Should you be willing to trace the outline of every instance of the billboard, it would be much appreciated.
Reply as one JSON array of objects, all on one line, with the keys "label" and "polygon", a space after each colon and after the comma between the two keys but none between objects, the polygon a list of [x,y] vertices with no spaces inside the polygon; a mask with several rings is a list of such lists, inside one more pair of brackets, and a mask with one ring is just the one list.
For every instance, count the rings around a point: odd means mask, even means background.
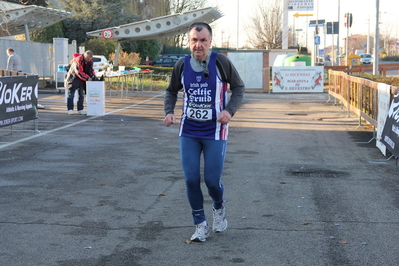
[{"label": "billboard", "polygon": [[37,110],[38,96],[38,76],[34,75],[29,76],[18,76],[0,77],[0,127],[11,125],[36,119],[38,114]]},{"label": "billboard", "polygon": [[301,92],[299,93],[319,92],[323,92],[324,82],[324,66],[292,66],[290,67],[272,67],[273,88],[273,92],[284,93]]}]

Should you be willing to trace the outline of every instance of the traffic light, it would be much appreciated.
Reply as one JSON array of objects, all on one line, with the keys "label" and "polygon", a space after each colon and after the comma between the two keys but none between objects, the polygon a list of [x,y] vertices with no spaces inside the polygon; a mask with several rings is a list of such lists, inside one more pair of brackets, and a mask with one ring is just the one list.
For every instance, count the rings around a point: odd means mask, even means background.
[{"label": "traffic light", "polygon": [[345,13],[345,17],[344,15],[345,20],[344,25],[345,27],[349,27],[349,29],[352,25],[353,19],[352,13]]},{"label": "traffic light", "polygon": [[348,13],[348,24],[350,28],[352,26],[353,18],[352,13]]}]

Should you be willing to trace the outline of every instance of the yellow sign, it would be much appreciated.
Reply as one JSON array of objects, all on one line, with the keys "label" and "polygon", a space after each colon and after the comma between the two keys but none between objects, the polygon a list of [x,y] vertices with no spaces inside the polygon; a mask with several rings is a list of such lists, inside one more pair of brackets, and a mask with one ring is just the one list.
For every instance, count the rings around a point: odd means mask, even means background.
[{"label": "yellow sign", "polygon": [[304,16],[313,16],[313,14],[301,14],[297,13],[292,16],[299,18],[297,17]]}]

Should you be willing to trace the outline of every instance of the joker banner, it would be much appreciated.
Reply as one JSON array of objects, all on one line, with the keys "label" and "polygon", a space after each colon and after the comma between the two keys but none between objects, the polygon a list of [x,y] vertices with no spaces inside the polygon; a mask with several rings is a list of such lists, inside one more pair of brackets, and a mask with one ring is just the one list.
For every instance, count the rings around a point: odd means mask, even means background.
[{"label": "joker banner", "polygon": [[20,76],[0,77],[0,127],[6,126],[31,120],[36,119],[38,114],[37,110],[38,96],[38,76],[31,75],[29,76]]}]

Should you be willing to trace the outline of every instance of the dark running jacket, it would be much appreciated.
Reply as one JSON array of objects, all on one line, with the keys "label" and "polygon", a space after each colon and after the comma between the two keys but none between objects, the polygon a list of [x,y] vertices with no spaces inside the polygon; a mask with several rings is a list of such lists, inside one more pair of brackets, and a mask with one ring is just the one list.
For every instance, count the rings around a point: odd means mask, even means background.
[{"label": "dark running jacket", "polygon": [[84,57],[83,55],[79,55],[78,57],[74,58],[71,65],[69,70],[65,81],[65,85],[66,89],[69,89],[73,87],[77,88],[79,85],[84,84],[89,78],[93,78],[92,79],[96,77],[93,67],[93,62],[91,59],[89,62],[85,62]]}]

